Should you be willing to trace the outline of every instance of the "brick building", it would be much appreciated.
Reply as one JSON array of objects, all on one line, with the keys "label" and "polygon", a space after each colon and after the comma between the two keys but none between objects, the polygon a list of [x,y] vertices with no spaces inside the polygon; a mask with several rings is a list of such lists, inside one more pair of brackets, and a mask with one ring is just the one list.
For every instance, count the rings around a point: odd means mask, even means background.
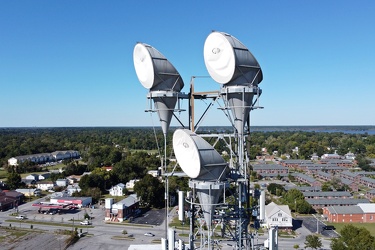
[{"label": "brick building", "polygon": [[362,223],[375,223],[375,204],[365,203],[359,203],[358,205],[346,206],[331,206],[323,208],[323,214],[326,219],[330,222],[341,223],[353,222]]}]

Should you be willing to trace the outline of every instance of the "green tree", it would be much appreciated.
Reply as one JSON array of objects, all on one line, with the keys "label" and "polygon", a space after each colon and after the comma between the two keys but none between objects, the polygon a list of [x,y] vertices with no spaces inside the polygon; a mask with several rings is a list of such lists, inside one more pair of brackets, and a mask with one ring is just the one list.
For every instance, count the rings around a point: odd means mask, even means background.
[{"label": "green tree", "polygon": [[370,171],[371,169],[370,165],[371,161],[370,160],[366,158],[366,156],[362,154],[358,154],[356,157],[356,159],[358,167],[365,171]]},{"label": "green tree", "polygon": [[296,212],[303,214],[308,214],[312,212],[312,210],[313,210],[311,205],[304,199],[298,199],[300,200],[296,200]]},{"label": "green tree", "polygon": [[330,246],[332,250],[346,250],[348,249],[346,245],[343,240],[342,240],[338,238],[333,238],[331,242]]},{"label": "green tree", "polygon": [[15,172],[11,172],[7,174],[7,182],[6,182],[9,189],[12,190],[17,189],[21,184],[21,178],[20,174],[19,174]]},{"label": "green tree", "polygon": [[307,237],[306,235],[305,242],[305,248],[309,247],[313,249],[316,249],[321,247],[322,245],[321,241],[318,236],[314,235],[308,235]]},{"label": "green tree", "polygon": [[323,190],[321,191],[333,191],[331,186],[330,182],[324,182],[322,185],[321,189]]},{"label": "green tree", "polygon": [[294,200],[297,200],[304,199],[304,196],[302,192],[294,188],[289,190],[285,193],[284,198],[285,200],[290,203],[294,203]]},{"label": "green tree", "polygon": [[159,208],[164,206],[164,191],[165,189],[163,184],[156,178],[151,175],[148,174],[139,181],[135,183],[134,187],[134,191],[141,200],[141,203],[146,206],[154,207]]},{"label": "green tree", "polygon": [[367,229],[363,228],[359,228],[349,224],[349,225],[344,226],[344,227],[340,232],[341,236],[338,238],[332,241],[331,246],[332,250],[366,250],[370,250],[374,249],[375,245],[374,238]]},{"label": "green tree", "polygon": [[285,190],[283,186],[279,184],[274,183],[270,183],[267,187],[268,192],[269,192],[274,195],[279,195],[284,192],[285,192]]}]

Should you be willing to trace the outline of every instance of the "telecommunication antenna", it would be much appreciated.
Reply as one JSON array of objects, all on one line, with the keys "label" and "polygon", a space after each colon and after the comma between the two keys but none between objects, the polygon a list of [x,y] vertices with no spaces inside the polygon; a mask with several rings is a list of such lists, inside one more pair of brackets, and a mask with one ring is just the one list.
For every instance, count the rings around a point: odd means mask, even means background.
[{"label": "telecommunication antenna", "polygon": [[[165,189],[165,208],[166,212],[165,231],[165,240],[168,236],[168,226],[169,194],[168,179],[166,157],[167,134],[175,108],[177,102],[179,103],[180,98],[186,98],[185,94],[181,93],[180,92],[184,86],[183,80],[178,72],[172,64],[155,48],[145,43],[137,43],[134,48],[133,55],[133,60],[136,73],[139,80],[142,85],[149,90],[147,97],[150,101],[150,109],[145,111],[153,112],[157,112],[160,122],[164,137],[164,165]],[[154,108],[153,108],[151,100],[154,104]]]},{"label": "telecommunication antenna", "polygon": [[[199,203],[195,203],[195,200],[190,200],[191,206],[196,204],[201,207],[204,219],[204,223],[207,227],[207,241],[208,249],[210,249],[211,239],[212,233],[211,229],[213,217],[216,205],[218,205],[219,198],[225,196],[223,194],[226,184],[226,177],[229,169],[227,168],[228,164],[216,150],[205,140],[190,130],[184,129],[177,129],[173,135],[173,147],[177,161],[184,172],[190,177],[189,186],[198,197]],[[191,231],[190,234],[190,241],[193,242],[193,236]]]},{"label": "telecommunication antenna", "polygon": [[[232,115],[235,132],[235,136],[237,140],[237,163],[232,172],[232,178],[236,184],[237,188],[238,202],[238,218],[236,228],[237,230],[235,235],[238,249],[247,248],[251,245],[248,233],[248,228],[250,217],[250,210],[245,211],[243,201],[249,205],[249,191],[250,189],[249,176],[247,172],[248,165],[248,158],[246,154],[245,125],[249,118],[249,113],[254,107],[253,99],[255,95],[260,95],[261,91],[258,87],[263,78],[261,67],[250,51],[236,38],[226,33],[213,31],[206,39],[204,46],[204,59],[206,67],[210,75],[217,83],[221,84],[221,95],[224,101],[225,109],[229,109]],[[250,133],[250,128],[248,128],[246,133]]]},{"label": "telecommunication antenna", "polygon": [[[177,161],[181,168],[190,179],[189,186],[192,190],[189,194],[186,201],[190,204],[190,221],[189,246],[190,250],[195,249],[194,225],[196,220],[200,221],[201,240],[200,249],[214,249],[216,244],[212,238],[213,232],[212,224],[215,208],[227,207],[220,217],[224,224],[229,225],[229,221],[235,221],[235,231],[230,240],[236,242],[235,249],[254,249],[248,230],[250,220],[252,213],[249,200],[250,190],[250,183],[248,171],[248,164],[249,160],[246,146],[247,138],[250,134],[250,111],[259,108],[256,104],[262,92],[258,85],[263,79],[261,67],[248,48],[236,38],[226,33],[214,31],[206,38],[204,45],[204,60],[208,73],[213,80],[220,84],[220,91],[213,91],[198,93],[194,93],[194,83],[190,87],[190,93],[186,95],[180,92],[184,86],[181,76],[173,66],[159,51],[147,44],[139,43],[135,46],[133,55],[135,69],[139,80],[143,86],[149,90],[147,97],[150,101],[150,109],[145,111],[157,112],[159,117],[164,136],[166,150],[166,137],[174,111],[181,111],[179,99],[189,99],[189,126],[192,130],[184,129],[177,129],[173,135],[173,148]],[[233,156],[229,165],[207,140],[203,139],[203,135],[194,133],[198,127],[194,127],[194,99],[204,99],[209,97],[214,101],[223,100],[224,105],[221,109],[225,112],[233,127],[233,135],[218,135],[222,138],[226,137],[233,138],[237,144],[227,143]],[[162,240],[164,248],[173,248],[172,242],[166,244],[165,240],[174,238],[168,236],[168,176],[165,172],[166,188],[166,239]],[[228,186],[236,186],[235,204],[230,204],[230,209],[225,197],[225,192]],[[167,173],[166,157],[166,152],[164,158],[164,169]],[[203,218],[199,218],[196,208],[203,214]],[[183,220],[183,211],[179,211],[179,218]],[[221,235],[225,235],[225,225],[223,226]],[[206,225],[208,230],[204,230],[202,225]],[[174,108],[178,102],[178,109]],[[183,128],[185,126],[178,120]],[[202,240],[207,238],[207,242]],[[153,109],[151,99],[154,105]]]}]

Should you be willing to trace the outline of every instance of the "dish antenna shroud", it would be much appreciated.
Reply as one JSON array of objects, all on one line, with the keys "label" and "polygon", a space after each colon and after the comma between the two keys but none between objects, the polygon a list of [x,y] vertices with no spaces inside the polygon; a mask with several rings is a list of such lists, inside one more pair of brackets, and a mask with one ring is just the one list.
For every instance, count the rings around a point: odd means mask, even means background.
[{"label": "dish antenna shroud", "polygon": [[207,225],[211,225],[213,214],[221,194],[224,190],[226,182],[224,182],[227,172],[227,163],[215,149],[208,142],[198,135],[191,131],[186,129],[177,129],[173,135],[173,147],[176,158],[181,168],[191,179],[189,182],[189,186],[195,190],[199,200],[203,213]]},{"label": "dish antenna shroud", "polygon": [[248,49],[236,38],[226,33],[213,31],[206,39],[204,46],[204,59],[206,67],[211,77],[217,82],[221,84],[232,85],[253,85],[255,86],[262,81],[263,75],[259,64],[256,59]]},{"label": "dish antenna shroud", "polygon": [[245,123],[248,119],[250,110],[253,108],[253,99],[254,95],[260,94],[261,90],[258,88],[258,84],[263,80],[263,76],[261,68],[255,57],[252,54],[238,39],[226,33],[213,31],[206,39],[204,46],[204,59],[206,67],[211,77],[217,82],[223,85],[221,89],[221,94],[227,105],[231,110],[234,120],[234,126],[240,135],[244,135],[244,127]]},{"label": "dish antenna shroud", "polygon": [[148,98],[154,100],[155,110],[157,111],[164,135],[166,135],[169,128],[175,106],[179,97],[179,93],[184,86],[183,80],[178,72],[172,64],[155,48],[145,43],[137,43],[134,48],[133,55],[133,60],[135,69],[138,79],[143,86],[149,90]]}]

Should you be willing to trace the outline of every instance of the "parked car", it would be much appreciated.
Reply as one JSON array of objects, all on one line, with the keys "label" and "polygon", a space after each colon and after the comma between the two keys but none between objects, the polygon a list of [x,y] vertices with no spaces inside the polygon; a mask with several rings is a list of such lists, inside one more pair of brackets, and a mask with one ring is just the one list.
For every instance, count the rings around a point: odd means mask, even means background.
[{"label": "parked car", "polygon": [[328,226],[323,226],[323,230],[335,230],[335,227],[332,225],[326,225]]},{"label": "parked car", "polygon": [[151,237],[155,236],[153,233],[148,232],[143,235]]},{"label": "parked car", "polygon": [[91,223],[87,220],[83,220],[85,221],[81,221],[80,224],[83,225],[90,225]]}]

